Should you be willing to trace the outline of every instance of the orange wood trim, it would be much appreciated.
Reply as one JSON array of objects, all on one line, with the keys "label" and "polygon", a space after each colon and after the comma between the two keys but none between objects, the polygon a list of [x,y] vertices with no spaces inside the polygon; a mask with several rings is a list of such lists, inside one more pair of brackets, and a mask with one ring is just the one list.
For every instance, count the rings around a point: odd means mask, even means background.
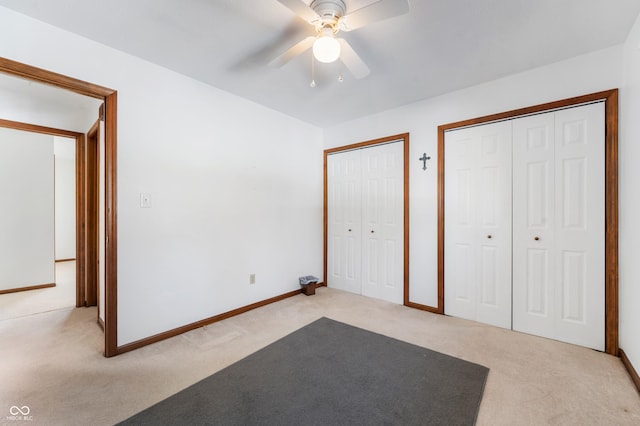
[{"label": "orange wood trim", "polygon": [[352,150],[361,148],[365,148],[370,146],[382,144],[399,140],[403,140],[408,141],[409,133],[400,134],[362,142],[333,148],[325,150],[325,154],[330,154],[338,152]]},{"label": "orange wood trim", "polygon": [[56,259],[55,261],[56,263],[63,262],[74,261],[77,259],[75,258],[68,258],[64,259]]},{"label": "orange wood trim", "polygon": [[100,151],[99,140],[99,132],[100,122],[96,121],[87,134],[85,148],[85,165],[84,169],[85,177],[85,240],[85,293],[84,306],[96,306],[98,303],[98,293],[99,271],[98,265],[99,251],[99,155]]},{"label": "orange wood trim", "polygon": [[329,154],[345,151],[369,147],[395,141],[402,140],[404,150],[403,154],[404,168],[404,204],[403,208],[404,224],[404,251],[403,264],[404,268],[403,275],[404,284],[403,282],[404,294],[403,299],[405,306],[410,298],[409,293],[410,289],[409,280],[409,237],[410,233],[409,212],[409,204],[410,200],[409,183],[410,169],[409,165],[410,145],[410,133],[404,133],[395,135],[348,145],[324,150],[324,172],[323,180],[324,192],[323,219],[324,233],[323,244],[324,250],[323,269],[325,284],[329,281],[327,276],[328,238],[328,180],[327,159]]},{"label": "orange wood trim", "polygon": [[59,136],[72,138],[76,138],[82,133],[77,132],[54,128],[19,122],[4,119],[0,119],[0,127],[8,128],[20,130],[37,133],[46,134],[54,136]]},{"label": "orange wood trim", "polygon": [[617,94],[617,89],[613,89],[590,94],[551,102],[509,111],[485,116],[446,124],[439,126],[438,129],[447,130],[475,125],[496,121],[511,119],[515,117],[539,113],[556,109],[564,108],[581,104],[608,99],[615,91]]},{"label": "orange wood trim", "polygon": [[0,57],[0,72],[5,73],[50,85],[56,86],[65,89],[87,96],[97,98],[103,98],[111,94],[113,90],[97,85],[60,74],[38,68],[8,59]]},{"label": "orange wood trim", "polygon": [[105,325],[103,319],[98,316],[97,320],[97,324],[98,324],[104,333],[105,330]]},{"label": "orange wood trim", "polygon": [[323,167],[323,274],[324,284],[326,287],[328,280],[328,218],[328,154],[325,149],[323,159],[324,162]]},{"label": "orange wood trim", "polygon": [[408,302],[404,304],[406,305],[405,306],[425,311],[433,313],[439,314],[442,312],[439,312],[438,308],[433,307],[413,302]]},{"label": "orange wood trim", "polygon": [[19,292],[33,290],[47,288],[55,287],[57,283],[47,283],[49,284],[44,284],[31,286],[15,288],[10,289],[0,290],[0,294],[6,294]]},{"label": "orange wood trim", "polygon": [[245,313],[251,310],[289,298],[301,294],[303,289],[299,289],[242,307],[192,323],[164,332],[117,347],[117,354],[125,353],[184,333],[225,319]]},{"label": "orange wood trim", "polygon": [[[107,210],[105,217],[105,226],[107,242],[105,254],[105,267],[106,271],[105,284],[106,297],[105,302],[105,356],[114,356],[117,352],[117,209],[117,153],[116,149],[117,133],[117,94],[115,90],[14,61],[0,57],[0,72],[65,89],[87,96],[105,100],[105,169],[106,177],[105,202]],[[76,256],[81,254],[77,251]]]},{"label": "orange wood trim", "polygon": [[404,305],[410,304],[410,288],[409,284],[410,272],[410,254],[409,250],[410,234],[410,136],[407,132],[404,137],[403,147],[404,149],[404,195],[403,193],[404,204],[403,208],[404,212],[403,222],[404,226],[404,255],[403,264],[404,270],[403,274],[404,286]]},{"label": "orange wood trim", "polygon": [[623,349],[619,349],[619,356],[622,362],[629,374],[639,393],[640,391],[640,377],[629,359]]},{"label": "orange wood trim", "polygon": [[513,118],[526,115],[598,101],[605,100],[605,120],[606,124],[605,143],[605,186],[606,190],[605,203],[606,230],[605,237],[605,351],[610,354],[618,355],[618,89],[609,90],[501,113],[447,124],[438,126],[438,305],[437,312],[444,313],[444,163],[444,138],[446,130]]},{"label": "orange wood trim", "polygon": [[85,190],[86,180],[85,168],[86,160],[85,156],[86,148],[86,139],[84,134],[76,138],[76,307],[84,306],[85,300],[85,288],[86,276],[85,272],[86,260],[86,244],[85,225],[86,197]]},{"label": "orange wood trim", "polygon": [[618,129],[618,89],[609,92],[605,104],[606,128],[605,141],[605,266],[605,349],[608,354],[617,355],[619,348],[619,295],[618,290],[619,276],[618,253]]},{"label": "orange wood trim", "polygon": [[444,275],[444,245],[445,239],[444,230],[445,212],[444,193],[445,183],[444,172],[445,156],[444,143],[445,131],[443,127],[439,125],[438,130],[438,171],[437,176],[438,180],[437,189],[437,208],[438,212],[437,249],[438,256],[437,263],[438,267],[437,306],[434,311],[440,314],[444,314],[445,310],[444,287],[445,276]]},{"label": "orange wood trim", "polygon": [[109,357],[118,354],[117,337],[117,256],[117,125],[117,91],[105,97],[105,219],[105,313],[105,356]]}]

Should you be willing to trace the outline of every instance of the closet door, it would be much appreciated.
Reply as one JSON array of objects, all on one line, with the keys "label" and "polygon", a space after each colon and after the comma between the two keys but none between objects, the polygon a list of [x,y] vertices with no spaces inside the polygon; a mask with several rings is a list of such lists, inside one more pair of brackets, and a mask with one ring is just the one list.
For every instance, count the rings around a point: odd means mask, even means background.
[{"label": "closet door", "polygon": [[516,330],[593,348],[604,351],[604,239],[605,235],[604,208],[604,103],[599,103],[530,117],[514,120],[514,215],[513,327]]},{"label": "closet door", "polygon": [[403,212],[404,188],[403,142],[395,142],[361,150],[362,160],[362,239],[363,270],[362,277],[362,295],[377,298],[401,304],[404,298],[403,260],[404,246],[404,216]]},{"label": "closet door", "polygon": [[553,329],[554,317],[553,313],[554,273],[556,259],[553,252],[554,248],[555,184],[555,136],[554,113],[547,113],[513,120],[513,185],[514,189],[513,208],[513,329],[537,335],[548,335]]},{"label": "closet door", "polygon": [[492,124],[450,131],[445,136],[445,314],[451,315],[511,329],[511,125],[509,121]]},{"label": "closet door", "polygon": [[400,141],[356,150],[332,154],[327,157],[328,197],[328,286],[396,303],[403,303],[404,295],[404,143]]},{"label": "closet door", "polygon": [[361,155],[359,150],[355,150],[332,154],[327,157],[328,199],[328,256],[327,263],[328,285],[335,288],[360,294],[361,290],[362,252],[362,237],[361,228],[362,224],[361,191],[362,174],[361,169]]}]

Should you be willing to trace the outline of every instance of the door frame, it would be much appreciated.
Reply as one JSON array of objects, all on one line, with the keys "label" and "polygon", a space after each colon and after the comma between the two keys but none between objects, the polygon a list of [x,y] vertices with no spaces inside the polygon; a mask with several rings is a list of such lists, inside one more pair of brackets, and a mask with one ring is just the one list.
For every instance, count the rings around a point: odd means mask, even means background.
[{"label": "door frame", "polygon": [[438,307],[422,306],[423,309],[438,313],[444,314],[444,219],[444,148],[445,132],[453,129],[483,124],[560,109],[601,101],[605,102],[605,302],[605,352],[617,357],[619,348],[618,335],[618,216],[618,88],[604,91],[486,116],[451,123],[438,126]]},{"label": "door frame", "polygon": [[85,306],[98,306],[98,319],[100,318],[99,303],[99,263],[100,243],[99,235],[100,183],[100,142],[99,137],[100,117],[87,132],[83,146],[84,154],[81,158],[84,190],[80,193],[85,196],[80,204],[84,209],[83,216],[85,220],[83,228],[78,230],[82,233],[82,238],[86,243],[83,261],[86,269],[84,277],[85,287]]},{"label": "door frame", "polygon": [[410,227],[409,220],[409,205],[410,201],[409,182],[409,155],[410,145],[409,132],[395,135],[348,145],[324,150],[323,187],[324,192],[323,199],[323,274],[324,280],[323,285],[328,286],[328,275],[327,277],[328,263],[328,155],[340,152],[370,147],[398,141],[402,141],[403,145],[403,221],[403,238],[404,242],[403,252],[403,298],[405,306],[411,306],[409,299],[409,231]]},{"label": "door frame", "polygon": [[50,71],[35,67],[5,58],[0,57],[0,73],[2,73],[72,91],[79,94],[103,100],[105,107],[105,227],[105,316],[104,333],[105,337],[104,352],[105,357],[115,356],[119,353],[117,341],[117,91]]}]

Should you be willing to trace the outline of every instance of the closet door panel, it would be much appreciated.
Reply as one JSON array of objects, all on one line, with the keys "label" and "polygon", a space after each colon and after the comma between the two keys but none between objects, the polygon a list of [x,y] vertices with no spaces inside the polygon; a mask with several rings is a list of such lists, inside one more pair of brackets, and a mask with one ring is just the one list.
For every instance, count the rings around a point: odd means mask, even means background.
[{"label": "closet door panel", "polygon": [[514,217],[513,326],[515,330],[589,347],[604,351],[604,239],[605,235],[604,206],[604,103],[598,103],[514,120]]},{"label": "closet door panel", "polygon": [[554,226],[553,220],[555,197],[554,165],[555,149],[554,113],[547,113],[513,120],[513,319],[513,329],[547,337],[553,334],[554,312],[554,287],[552,281],[554,277],[554,258],[553,254]]},{"label": "closet door panel", "polygon": [[447,132],[445,145],[445,313],[507,328],[511,327],[511,127],[509,122],[503,122]]},{"label": "closet door panel", "polygon": [[328,190],[328,278],[328,286],[360,294],[362,261],[361,232],[361,164],[359,151],[348,151],[327,156]]},{"label": "closet door panel", "polygon": [[361,150],[363,167],[362,178],[364,188],[363,195],[363,274],[362,294],[371,297],[378,298],[398,303],[403,303],[404,295],[403,265],[404,231],[404,157],[403,142],[394,142]]},{"label": "closet door panel", "polygon": [[605,280],[604,251],[605,241],[604,136],[604,102],[556,112],[556,244],[558,269],[555,278],[557,285],[555,297],[558,308],[556,323],[556,339],[585,346],[604,351],[604,305]]},{"label": "closet door panel", "polygon": [[475,181],[475,189],[477,204],[477,228],[476,239],[477,243],[476,256],[478,260],[476,276],[479,281],[479,289],[476,299],[477,306],[476,317],[478,321],[511,329],[511,216],[512,198],[511,137],[512,127],[510,122],[501,122],[475,128],[478,133],[479,151],[477,161],[477,177]]},{"label": "closet door panel", "polygon": [[476,168],[476,163],[479,152],[477,138],[472,129],[462,129],[445,133],[445,285],[445,314],[466,319],[476,320],[476,283],[471,279],[475,278],[477,267],[477,260],[475,255],[477,234],[476,197],[474,182],[477,173]]}]

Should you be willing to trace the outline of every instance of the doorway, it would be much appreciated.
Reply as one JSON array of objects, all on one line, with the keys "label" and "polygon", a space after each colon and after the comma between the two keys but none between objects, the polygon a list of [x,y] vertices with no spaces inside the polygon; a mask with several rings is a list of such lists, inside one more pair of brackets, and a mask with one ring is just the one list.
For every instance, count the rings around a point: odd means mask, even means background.
[{"label": "doorway", "polygon": [[[30,286],[15,290],[33,290],[51,286],[59,287],[63,283],[63,289],[55,293],[49,291],[49,295],[34,295],[26,300],[30,306],[28,310],[16,311],[34,313],[67,306],[86,307],[98,305],[98,296],[100,277],[98,266],[99,254],[103,248],[99,234],[100,224],[100,206],[104,201],[100,196],[100,172],[102,168],[99,161],[99,140],[98,133],[99,119],[86,136],[82,133],[32,124],[0,119],[0,128],[52,137],[51,143],[55,147],[57,143],[71,144],[71,149],[64,149],[75,153],[68,157],[69,166],[58,172],[58,157],[54,148],[55,163],[53,176],[44,178],[44,182],[54,182],[55,212],[51,212],[56,222],[54,234],[55,248],[55,282],[50,285]],[[58,222],[68,218],[73,220],[73,226],[58,226]],[[66,300],[69,293],[72,278],[75,283],[73,299]],[[63,176],[67,177],[65,185],[57,180]],[[60,193],[58,185],[70,187]],[[66,248],[62,256],[56,251],[61,248]],[[64,271],[62,281],[58,277],[59,271]],[[98,322],[103,326],[98,310]],[[75,215],[66,216],[75,209]],[[44,246],[49,246],[45,237]],[[51,300],[50,304],[46,303],[47,297]],[[61,195],[64,201],[57,201]]]},{"label": "doorway", "polygon": [[[105,335],[104,356],[110,357],[118,354],[117,335],[117,183],[116,177],[117,167],[116,147],[117,143],[117,91],[104,87],[24,64],[0,57],[0,72],[6,74],[72,91],[82,95],[104,100],[105,132],[105,248],[105,274],[104,327]],[[78,257],[84,253],[84,246],[77,253]]]}]

